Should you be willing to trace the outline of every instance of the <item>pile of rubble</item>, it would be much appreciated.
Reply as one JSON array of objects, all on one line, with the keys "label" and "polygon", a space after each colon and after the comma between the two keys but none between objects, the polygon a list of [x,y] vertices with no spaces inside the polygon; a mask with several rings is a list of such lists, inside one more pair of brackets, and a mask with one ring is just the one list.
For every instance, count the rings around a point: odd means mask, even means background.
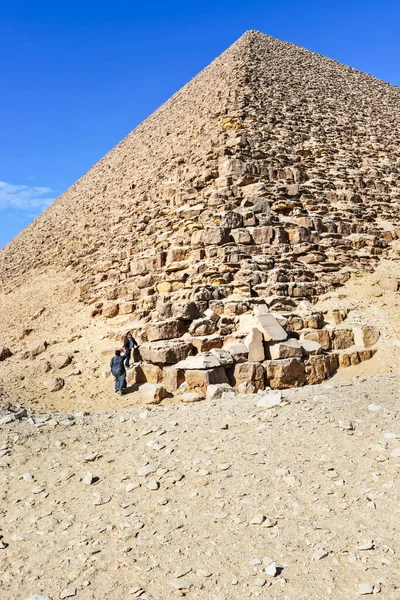
[{"label": "pile of rubble", "polygon": [[346,310],[334,310],[324,314],[315,310],[311,304],[305,301],[301,302],[295,312],[281,314],[269,312],[266,304],[258,299],[247,301],[227,299],[227,301],[211,301],[207,303],[193,301],[164,305],[169,318],[148,323],[140,335],[145,340],[141,345],[130,378],[130,384],[139,384],[139,392],[144,401],[158,403],[172,393],[184,402],[192,402],[206,398],[217,398],[225,394],[255,393],[267,389],[282,389],[310,384],[320,383],[331,376],[339,368],[357,364],[372,357],[376,350],[375,346],[379,338],[379,331],[374,327],[364,325],[349,329],[344,322],[347,315]]}]

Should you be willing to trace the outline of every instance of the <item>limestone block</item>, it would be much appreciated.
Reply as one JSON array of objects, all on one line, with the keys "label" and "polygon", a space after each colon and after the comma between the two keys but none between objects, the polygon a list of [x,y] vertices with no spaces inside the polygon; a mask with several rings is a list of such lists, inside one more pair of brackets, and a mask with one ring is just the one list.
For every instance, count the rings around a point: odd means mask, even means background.
[{"label": "limestone block", "polygon": [[307,313],[303,315],[304,328],[317,329],[321,329],[324,325],[324,316],[322,312],[316,311],[312,311],[314,312]]},{"label": "limestone block", "polygon": [[186,403],[191,403],[198,402],[204,400],[204,394],[198,392],[191,391],[187,392],[183,392],[183,393],[178,395],[177,397],[181,402]]},{"label": "limestone block", "polygon": [[149,363],[140,363],[140,367],[143,374],[143,382],[159,384],[163,383],[163,370],[159,366]]},{"label": "limestone block", "polygon": [[300,342],[305,354],[307,356],[317,355],[322,353],[322,347],[320,343],[316,341],[312,340],[309,340],[305,339]]},{"label": "limestone block", "polygon": [[244,197],[248,196],[251,197],[256,197],[265,195],[268,191],[266,186],[265,183],[261,182],[257,182],[257,183],[248,184],[248,185],[242,187],[242,192]]},{"label": "limestone block", "polygon": [[263,364],[265,368],[267,381],[272,389],[284,389],[294,387],[299,387],[305,383],[306,379],[305,364],[298,358],[290,358],[291,359],[265,361]]},{"label": "limestone block", "polygon": [[339,361],[336,354],[332,354],[328,355],[323,355],[311,356],[306,362],[306,371],[307,383],[308,385],[320,383],[335,372],[339,367]]},{"label": "limestone block", "polygon": [[249,231],[245,228],[238,228],[231,231],[231,236],[237,245],[245,245],[252,244],[253,240],[251,236]]},{"label": "limestone block", "polygon": [[[241,208],[243,215],[247,212],[248,213],[257,214],[261,213],[270,215],[271,211],[269,203],[266,198],[259,197],[254,193],[247,193],[244,191],[250,187],[245,185],[242,189],[243,189],[244,197],[241,203]],[[247,225],[251,225],[250,223]]]},{"label": "limestone block", "polygon": [[292,314],[287,317],[287,321],[285,327],[286,332],[293,331],[299,331],[304,328],[304,322],[302,318],[298,315]]},{"label": "limestone block", "polygon": [[192,337],[190,341],[196,349],[200,352],[207,352],[215,348],[215,349],[222,348],[223,342],[222,337],[218,334],[214,334],[210,336],[200,336]]},{"label": "limestone block", "polygon": [[256,328],[261,331],[266,342],[277,342],[287,340],[287,334],[274,315],[270,313],[262,313],[255,315],[247,314],[240,316],[239,327],[239,332],[249,332],[253,329]]},{"label": "limestone block", "polygon": [[165,364],[174,364],[184,359],[192,353],[193,349],[193,345],[187,341],[179,339],[172,339],[141,344],[140,349],[140,353],[142,360],[156,364],[164,365]]},{"label": "limestone block", "polygon": [[244,343],[240,342],[232,342],[224,345],[222,349],[226,351],[233,357],[234,361],[238,361],[242,362],[246,360],[248,356],[248,348]]},{"label": "limestone block", "polygon": [[165,257],[164,253],[158,253],[156,254],[139,257],[135,257],[130,264],[130,270],[133,275],[144,275],[148,273],[151,273],[164,266],[165,262]]},{"label": "limestone block", "polygon": [[207,388],[210,384],[228,383],[225,369],[221,366],[212,369],[190,370],[185,371],[185,380],[191,390],[196,389],[200,390],[205,397]]},{"label": "limestone block", "polygon": [[119,311],[119,305],[117,304],[108,304],[103,307],[102,312],[103,316],[107,318],[112,318],[118,315]]},{"label": "limestone block", "polygon": [[243,314],[248,311],[248,305],[245,301],[241,300],[231,300],[227,299],[227,301],[224,301],[224,316],[234,316]]},{"label": "limestone block", "polygon": [[264,370],[263,365],[259,362],[247,362],[243,363],[239,363],[234,366],[233,375],[233,382],[236,390],[240,384],[245,383],[250,383],[254,387],[255,391],[261,390],[265,390],[264,374]]},{"label": "limestone block", "polygon": [[219,314],[215,312],[210,308],[209,308],[204,311],[204,317],[216,323],[219,320],[220,316]]},{"label": "limestone block", "polygon": [[263,362],[265,359],[265,353],[263,339],[263,335],[259,329],[253,328],[247,336],[244,342],[248,349],[248,360],[251,362]]},{"label": "limestone block", "polygon": [[201,318],[193,321],[190,326],[189,331],[190,335],[195,336],[205,336],[210,335],[216,332],[217,328],[215,321],[205,318]]},{"label": "limestone block", "polygon": [[226,383],[222,384],[212,384],[208,386],[206,394],[206,400],[215,400],[220,399],[227,394],[233,397],[235,396],[235,391],[229,384]]},{"label": "limestone block", "polygon": [[150,324],[146,325],[145,330],[148,341],[168,340],[170,339],[179,338],[182,334],[182,327],[181,322],[177,319],[169,319],[164,321],[154,321]]},{"label": "limestone block", "polygon": [[289,340],[282,342],[275,343],[268,346],[269,353],[272,360],[276,360],[292,358],[301,358],[303,355],[303,349],[302,345],[298,340],[294,339],[289,339]]},{"label": "limestone block", "polygon": [[332,348],[337,350],[340,349],[345,349],[350,347],[354,345],[354,335],[353,330],[349,329],[335,329],[330,332],[331,340],[332,344]]},{"label": "limestone block", "polygon": [[245,162],[237,158],[223,158],[219,164],[219,177],[240,176],[244,175],[247,171],[247,166]]},{"label": "limestone block", "polygon": [[274,230],[272,226],[265,226],[263,227],[255,227],[250,229],[251,235],[255,244],[259,245],[268,244],[272,243],[274,236]]},{"label": "limestone block", "polygon": [[346,318],[348,314],[349,310],[347,309],[333,309],[326,311],[326,312],[324,316],[326,322],[334,325],[338,325],[342,323]]},{"label": "limestone block", "polygon": [[179,319],[186,320],[190,320],[196,319],[200,317],[199,310],[196,302],[192,301],[183,301],[181,302],[173,303],[171,307],[171,313],[174,318]]},{"label": "limestone block", "polygon": [[300,227],[296,228],[288,229],[288,236],[290,244],[297,244],[310,241],[312,232],[308,228],[304,227]]},{"label": "limestone block", "polygon": [[346,350],[338,353],[337,352],[337,356],[339,361],[339,368],[345,368],[358,365],[361,361],[358,350]]},{"label": "limestone block", "polygon": [[135,303],[133,302],[124,302],[119,305],[119,314],[124,315],[133,313],[135,310]]},{"label": "limestone block", "polygon": [[361,349],[358,351],[359,357],[361,362],[364,361],[371,359],[375,354],[377,351],[377,349],[375,348],[368,348],[366,349]]},{"label": "limestone block", "polygon": [[149,404],[156,405],[160,403],[164,399],[169,395],[166,389],[163,385],[152,383],[145,383],[141,385],[138,391],[138,397],[140,402],[144,404]]},{"label": "limestone block", "polygon": [[227,229],[236,229],[242,227],[243,223],[243,218],[241,214],[237,212],[232,211],[228,211],[221,214],[220,223],[220,227]]},{"label": "limestone block", "polygon": [[235,361],[234,358],[230,352],[224,348],[219,348],[217,349],[213,349],[211,350],[211,354],[215,355],[218,359],[221,365],[226,366],[233,365]]},{"label": "limestone block", "polygon": [[208,227],[207,229],[194,231],[192,235],[191,242],[192,247],[195,248],[206,246],[218,246],[229,242],[230,240],[229,232],[227,229],[220,227]]},{"label": "limestone block", "polygon": [[163,384],[165,388],[166,388],[168,392],[172,393],[176,392],[181,385],[185,381],[185,377],[184,372],[180,369],[176,368],[176,365],[172,365],[164,367],[163,372]]},{"label": "limestone block", "polygon": [[244,381],[239,384],[236,389],[236,392],[238,396],[245,394],[256,394],[257,390],[253,384],[247,381]]},{"label": "limestone block", "polygon": [[166,263],[167,265],[171,263],[184,261],[187,257],[188,252],[189,248],[187,247],[177,246],[179,247],[173,247],[168,250],[166,259]]},{"label": "limestone block", "polygon": [[379,340],[380,334],[379,330],[375,326],[362,325],[362,326],[354,328],[354,341],[356,345],[361,347],[368,348],[374,345]]},{"label": "limestone block", "polygon": [[196,355],[192,356],[188,356],[185,360],[181,361],[175,365],[177,369],[178,368],[184,370],[200,370],[216,368],[222,365],[216,355],[210,352],[208,353],[200,353]]},{"label": "limestone block", "polygon": [[309,340],[313,341],[318,342],[323,350],[329,350],[331,347],[331,340],[330,333],[327,329],[311,330],[313,329],[309,330],[301,331],[300,336],[301,340]]}]

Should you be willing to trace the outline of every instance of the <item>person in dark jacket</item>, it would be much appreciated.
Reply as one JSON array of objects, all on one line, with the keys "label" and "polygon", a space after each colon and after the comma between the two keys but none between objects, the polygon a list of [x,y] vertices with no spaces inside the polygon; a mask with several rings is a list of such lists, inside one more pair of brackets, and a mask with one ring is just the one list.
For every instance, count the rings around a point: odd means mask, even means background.
[{"label": "person in dark jacket", "polygon": [[115,391],[122,395],[127,386],[126,375],[126,371],[124,362],[126,358],[125,354],[121,354],[121,350],[115,350],[115,356],[111,360],[110,365],[110,369],[115,381]]},{"label": "person in dark jacket", "polygon": [[134,349],[139,347],[137,343],[133,337],[131,332],[128,332],[125,337],[123,343],[124,350],[125,354],[125,365],[127,369],[131,369],[130,362],[131,354]]}]

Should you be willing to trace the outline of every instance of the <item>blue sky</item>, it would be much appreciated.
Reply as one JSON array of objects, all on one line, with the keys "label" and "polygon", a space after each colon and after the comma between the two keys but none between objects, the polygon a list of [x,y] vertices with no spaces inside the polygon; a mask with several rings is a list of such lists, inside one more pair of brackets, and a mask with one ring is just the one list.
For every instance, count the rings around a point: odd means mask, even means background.
[{"label": "blue sky", "polygon": [[0,115],[0,248],[4,245],[146,117],[248,29],[254,29],[297,44],[400,86],[400,2],[396,0],[330,0],[205,0],[197,2],[173,0],[158,2],[70,0],[62,2],[42,0],[0,0],[0,50],[1,72]]}]

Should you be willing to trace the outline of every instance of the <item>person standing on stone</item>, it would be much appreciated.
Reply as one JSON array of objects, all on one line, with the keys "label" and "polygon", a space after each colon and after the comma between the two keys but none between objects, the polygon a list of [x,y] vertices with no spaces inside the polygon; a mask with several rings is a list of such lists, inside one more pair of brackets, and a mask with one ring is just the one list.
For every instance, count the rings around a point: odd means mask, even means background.
[{"label": "person standing on stone", "polygon": [[130,362],[131,354],[134,349],[139,347],[137,343],[133,337],[131,332],[128,332],[125,337],[123,343],[124,350],[125,356],[125,365],[127,369],[131,369]]},{"label": "person standing on stone", "polygon": [[110,369],[115,381],[115,392],[120,394],[122,396],[127,386],[126,375],[126,371],[124,362],[126,358],[125,354],[121,354],[121,350],[116,350],[115,355],[111,360],[110,365]]}]

